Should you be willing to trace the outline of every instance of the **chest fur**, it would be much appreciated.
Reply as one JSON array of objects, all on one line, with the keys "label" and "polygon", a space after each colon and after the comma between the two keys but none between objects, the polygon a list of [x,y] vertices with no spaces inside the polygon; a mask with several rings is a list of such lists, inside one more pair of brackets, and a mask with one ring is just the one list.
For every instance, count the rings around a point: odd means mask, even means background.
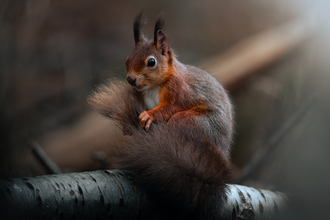
[{"label": "chest fur", "polygon": [[159,103],[159,88],[157,87],[152,89],[151,89],[144,92],[144,101],[146,108],[146,110],[150,110],[156,107]]}]

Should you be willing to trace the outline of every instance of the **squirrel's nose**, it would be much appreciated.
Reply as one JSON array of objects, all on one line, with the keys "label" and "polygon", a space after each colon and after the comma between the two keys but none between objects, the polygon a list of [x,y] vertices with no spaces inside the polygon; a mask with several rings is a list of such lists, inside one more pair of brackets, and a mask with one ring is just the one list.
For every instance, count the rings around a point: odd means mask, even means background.
[{"label": "squirrel's nose", "polygon": [[136,84],[137,78],[134,76],[127,76],[127,80],[132,86],[136,86]]}]

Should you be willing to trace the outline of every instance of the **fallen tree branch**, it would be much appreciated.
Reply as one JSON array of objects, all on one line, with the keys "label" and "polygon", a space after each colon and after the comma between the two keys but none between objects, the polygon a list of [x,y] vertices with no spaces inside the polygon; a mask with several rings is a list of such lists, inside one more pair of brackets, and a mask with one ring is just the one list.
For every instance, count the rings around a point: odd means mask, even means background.
[{"label": "fallen tree branch", "polygon": [[255,153],[251,159],[247,164],[242,171],[240,175],[235,182],[237,184],[241,184],[260,168],[264,162],[270,154],[276,147],[282,139],[290,130],[296,126],[309,110],[310,108],[314,106],[317,100],[317,96],[318,92],[316,92],[310,96],[306,103],[299,108],[296,112],[292,114],[280,128],[270,139],[265,146],[262,147],[259,151]]},{"label": "fallen tree branch", "polygon": [[29,143],[33,154],[36,158],[43,166],[46,170],[47,170],[48,174],[58,174],[62,173],[61,169],[59,168],[47,154],[39,144],[37,141],[34,140]]},{"label": "fallen tree branch", "polygon": [[[0,179],[0,213],[7,219],[118,219],[157,219],[157,214],[150,209],[151,203],[147,196],[133,183],[129,175],[119,170],[105,170],[103,171],[98,171],[29,177],[24,178],[4,179]],[[222,219],[267,219],[280,218],[288,198],[282,193],[256,189],[238,185],[229,185],[228,197],[222,210]]]},{"label": "fallen tree branch", "polygon": [[227,51],[219,55],[212,58],[205,62],[201,63],[201,66],[213,75],[224,87],[230,91],[232,91],[240,87],[248,78],[259,70],[275,62],[283,57],[307,39],[313,35],[313,23],[307,19],[303,20],[297,20],[285,23],[276,27],[268,29],[241,41]]}]

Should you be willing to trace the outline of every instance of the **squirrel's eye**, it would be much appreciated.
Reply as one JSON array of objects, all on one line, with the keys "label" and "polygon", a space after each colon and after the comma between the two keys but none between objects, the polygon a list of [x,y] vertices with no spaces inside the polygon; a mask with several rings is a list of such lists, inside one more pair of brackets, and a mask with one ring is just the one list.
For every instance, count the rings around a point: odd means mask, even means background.
[{"label": "squirrel's eye", "polygon": [[156,62],[154,58],[151,58],[148,60],[147,67],[151,67],[155,66]]}]

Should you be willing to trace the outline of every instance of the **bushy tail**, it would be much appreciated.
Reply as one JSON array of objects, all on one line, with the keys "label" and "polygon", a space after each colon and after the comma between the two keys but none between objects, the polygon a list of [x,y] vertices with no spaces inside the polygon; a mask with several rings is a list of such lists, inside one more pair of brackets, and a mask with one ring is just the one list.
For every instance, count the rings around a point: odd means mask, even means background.
[{"label": "bushy tail", "polygon": [[131,131],[131,136],[126,136],[118,156],[119,157],[121,166],[125,169],[135,171],[136,175],[134,181],[146,191],[155,202],[157,208],[161,207],[161,210],[167,210],[171,219],[219,219],[219,213],[222,203],[226,197],[226,183],[230,177],[230,171],[228,163],[223,157],[218,147],[214,146],[206,137],[202,137],[196,126],[190,121],[188,126],[185,120],[179,120],[175,121],[170,124],[164,123],[153,124],[148,132],[139,127],[137,115],[143,111],[144,106],[141,98],[132,90],[124,84],[116,83],[109,86],[102,86],[89,100],[92,106],[102,114],[114,119],[122,126]]},{"label": "bushy tail", "polygon": [[110,81],[104,85],[100,85],[89,97],[87,101],[93,108],[101,114],[105,116],[109,117],[115,121],[119,126],[129,125],[127,129],[135,129],[139,127],[139,123],[138,118],[139,114],[144,111],[144,107],[143,100],[140,94],[135,90],[133,90],[133,87],[121,81],[116,80],[114,81]]}]

